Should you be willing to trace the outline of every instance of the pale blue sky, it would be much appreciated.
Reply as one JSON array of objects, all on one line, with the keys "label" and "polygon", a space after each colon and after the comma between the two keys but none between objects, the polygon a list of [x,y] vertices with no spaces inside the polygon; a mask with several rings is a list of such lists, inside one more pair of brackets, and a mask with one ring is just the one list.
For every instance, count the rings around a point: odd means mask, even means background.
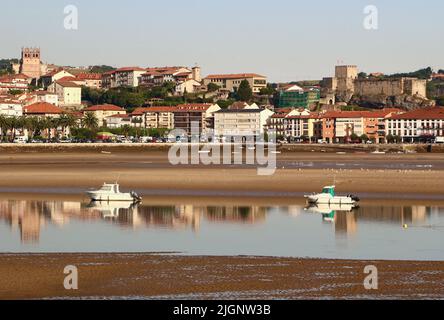
[{"label": "pale blue sky", "polygon": [[[203,74],[216,73],[254,72],[267,75],[271,81],[285,81],[307,79],[316,79],[333,74],[334,66],[338,61],[348,64],[357,64],[362,71],[387,73],[414,70],[424,67],[444,68],[443,18],[444,2],[439,0],[320,0],[316,1],[282,0],[120,0],[2,0],[0,5],[2,38],[0,49],[0,58],[18,57],[22,46],[41,46],[44,61],[57,64],[78,66],[100,64],[119,66],[138,65],[142,67],[172,65],[201,65]],[[63,28],[64,5],[75,4],[79,10],[79,31],[68,31]],[[364,7],[371,4],[379,8],[379,31],[370,31],[363,29]]]}]

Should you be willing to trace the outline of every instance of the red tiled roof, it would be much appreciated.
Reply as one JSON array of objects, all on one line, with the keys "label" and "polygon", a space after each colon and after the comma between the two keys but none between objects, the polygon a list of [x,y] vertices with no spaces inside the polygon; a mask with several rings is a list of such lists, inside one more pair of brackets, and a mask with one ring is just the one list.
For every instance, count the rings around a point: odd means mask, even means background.
[{"label": "red tiled roof", "polygon": [[60,78],[62,79],[57,80],[57,82],[71,82],[76,80],[76,78],[71,76],[66,76],[64,77]]},{"label": "red tiled roof", "polygon": [[392,109],[377,110],[373,111],[329,111],[323,114],[321,118],[384,118],[392,113],[399,112],[402,110],[390,108]]},{"label": "red tiled roof", "polygon": [[175,112],[192,112],[207,111],[210,106],[211,108],[212,104],[181,104],[176,107]]},{"label": "red tiled roof", "polygon": [[80,88],[81,86],[73,82],[69,81],[56,81],[56,83],[63,87]]},{"label": "red tiled roof", "polygon": [[11,74],[9,75],[5,75],[0,77],[0,82],[12,82],[14,80],[27,80],[31,78],[23,74]]},{"label": "red tiled roof", "polygon": [[96,105],[83,109],[82,112],[86,112],[101,111],[125,111],[124,109],[118,106],[109,104],[105,104],[101,105]]},{"label": "red tiled roof", "polygon": [[209,75],[205,78],[208,79],[236,79],[251,78],[255,77],[256,78],[265,78],[267,77],[258,74],[252,73],[242,73],[240,74],[219,74]]},{"label": "red tiled roof", "polygon": [[403,119],[404,120],[438,120],[443,119],[444,121],[444,107],[432,107],[434,108],[421,109],[415,110],[401,114],[391,115],[390,119],[399,120]]},{"label": "red tiled roof", "polygon": [[62,110],[54,105],[44,102],[38,102],[40,103],[35,103],[28,106],[24,107],[23,112],[26,114],[58,114],[62,113]]},{"label": "red tiled roof", "polygon": [[64,71],[66,71],[62,68],[57,68],[59,69],[54,69],[54,70],[44,75],[43,77],[52,77],[58,73]]},{"label": "red tiled roof", "polygon": [[116,72],[120,72],[137,71],[146,71],[146,69],[138,67],[124,67],[120,68],[114,71]]},{"label": "red tiled roof", "polygon": [[170,106],[156,106],[152,107],[146,107],[136,108],[132,113],[133,116],[140,115],[141,115],[148,112],[172,112],[176,110],[176,107]]},{"label": "red tiled roof", "polygon": [[102,75],[98,73],[81,73],[77,75],[76,74],[76,79],[79,80],[100,80],[102,79]]}]

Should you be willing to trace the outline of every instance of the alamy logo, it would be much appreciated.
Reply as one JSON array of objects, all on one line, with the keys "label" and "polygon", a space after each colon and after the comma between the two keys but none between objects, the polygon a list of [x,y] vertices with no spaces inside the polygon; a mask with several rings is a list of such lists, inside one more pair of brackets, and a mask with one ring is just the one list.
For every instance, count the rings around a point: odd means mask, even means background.
[{"label": "alamy logo", "polygon": [[372,265],[369,265],[364,268],[364,273],[369,275],[365,278],[364,283],[364,288],[367,290],[378,290],[378,270],[376,266]]},{"label": "alamy logo", "polygon": [[78,271],[77,267],[72,265],[69,265],[64,268],[64,273],[66,276],[64,279],[64,288],[67,290],[78,290]]},{"label": "alamy logo", "polygon": [[366,30],[378,30],[379,26],[379,13],[378,8],[374,5],[369,5],[364,8],[364,14],[366,15],[364,19],[363,25]]},{"label": "alamy logo", "polygon": [[72,5],[67,5],[64,9],[65,18],[64,19],[64,28],[67,30],[78,30],[78,9],[76,6]]}]

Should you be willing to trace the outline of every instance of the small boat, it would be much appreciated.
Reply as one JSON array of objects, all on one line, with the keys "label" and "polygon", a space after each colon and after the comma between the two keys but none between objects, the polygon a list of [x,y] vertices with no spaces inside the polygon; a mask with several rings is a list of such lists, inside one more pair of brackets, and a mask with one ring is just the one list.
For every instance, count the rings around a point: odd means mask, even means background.
[{"label": "small boat", "polygon": [[102,187],[97,190],[87,191],[86,193],[92,201],[102,201],[106,202],[115,201],[126,201],[139,202],[143,199],[133,191],[128,193],[124,193],[120,192],[119,184],[115,183],[111,184],[104,183]]},{"label": "small boat", "polygon": [[335,195],[335,186],[327,186],[323,188],[322,193],[309,195],[305,195],[305,197],[310,204],[327,204],[331,205],[332,204],[345,205],[349,204],[350,205],[356,205],[360,201],[359,197],[354,195],[340,196]]}]

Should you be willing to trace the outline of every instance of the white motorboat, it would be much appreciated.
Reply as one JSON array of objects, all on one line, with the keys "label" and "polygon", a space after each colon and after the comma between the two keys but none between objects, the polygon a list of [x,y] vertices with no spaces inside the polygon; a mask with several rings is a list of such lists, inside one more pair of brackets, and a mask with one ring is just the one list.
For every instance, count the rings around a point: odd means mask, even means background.
[{"label": "white motorboat", "polygon": [[139,202],[143,199],[133,191],[128,193],[124,193],[120,192],[119,184],[115,183],[111,184],[104,183],[102,187],[97,190],[87,191],[86,193],[92,201],[102,201],[106,202],[115,201],[124,201]]},{"label": "white motorboat", "polygon": [[335,186],[327,186],[323,188],[322,193],[315,194],[309,195],[305,195],[305,197],[310,204],[325,204],[332,205],[330,204],[345,205],[356,205],[360,201],[359,197],[354,195],[340,196],[335,195]]}]

